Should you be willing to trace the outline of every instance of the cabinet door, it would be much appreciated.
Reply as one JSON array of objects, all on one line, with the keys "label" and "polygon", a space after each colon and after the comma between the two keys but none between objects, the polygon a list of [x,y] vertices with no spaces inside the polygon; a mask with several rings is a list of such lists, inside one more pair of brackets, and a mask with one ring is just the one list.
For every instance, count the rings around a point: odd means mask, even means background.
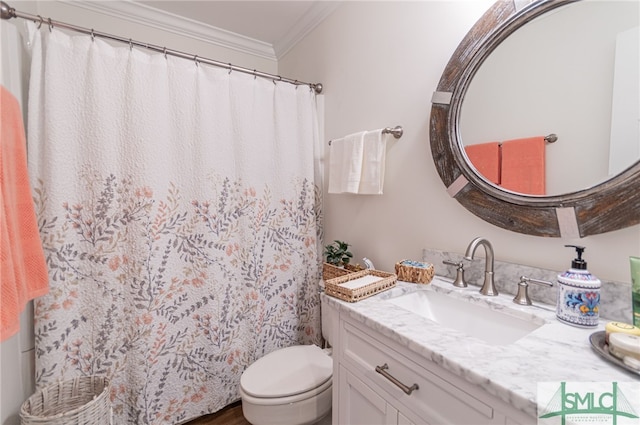
[{"label": "cabinet door", "polygon": [[386,402],[381,396],[377,394],[369,387],[342,366],[340,366],[340,387],[339,391],[340,395],[339,414],[339,423],[353,425],[395,425],[398,421],[398,411]]},{"label": "cabinet door", "polygon": [[398,425],[415,425],[414,423],[410,421],[407,417],[402,414],[403,413],[398,412]]},{"label": "cabinet door", "polygon": [[[438,424],[494,425],[499,422],[494,420],[496,413],[491,405],[480,395],[461,385],[459,377],[457,385],[453,375],[430,365],[431,371],[423,366],[428,365],[426,361],[421,365],[404,356],[396,350],[393,342],[385,341],[383,336],[365,328],[359,323],[342,320],[341,337],[344,365],[359,376],[364,376],[363,381],[375,388],[379,387],[385,392],[380,394],[388,400],[396,400],[422,420],[421,424],[426,422]],[[416,385],[418,389],[406,395],[398,386],[397,381],[408,387]],[[386,371],[394,380],[376,372],[377,367],[387,365]]]}]

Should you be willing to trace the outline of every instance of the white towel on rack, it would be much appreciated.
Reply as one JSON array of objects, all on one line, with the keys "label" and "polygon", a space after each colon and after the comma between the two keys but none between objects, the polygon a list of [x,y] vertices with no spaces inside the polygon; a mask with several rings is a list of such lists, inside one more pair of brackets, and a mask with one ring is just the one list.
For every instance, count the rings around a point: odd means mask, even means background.
[{"label": "white towel on rack", "polygon": [[363,159],[364,151],[364,141],[365,131],[357,133],[351,134],[339,139],[332,140],[329,149],[329,193],[358,193],[362,174]]},{"label": "white towel on rack", "polygon": [[370,194],[379,195],[383,194],[383,188],[385,169],[386,147],[386,134],[383,134],[383,129],[365,132],[363,139],[363,160],[361,177],[358,194]]}]

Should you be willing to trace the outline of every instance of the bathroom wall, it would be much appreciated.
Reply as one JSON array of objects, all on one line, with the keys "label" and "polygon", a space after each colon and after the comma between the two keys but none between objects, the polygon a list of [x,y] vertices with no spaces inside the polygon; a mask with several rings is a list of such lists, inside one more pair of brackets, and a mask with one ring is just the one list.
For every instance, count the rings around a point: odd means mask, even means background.
[{"label": "bathroom wall", "polygon": [[[257,56],[163,30],[135,21],[131,21],[91,10],[70,4],[47,0],[38,2],[32,1],[8,1],[9,5],[19,11],[41,16],[116,35],[187,52],[252,69],[273,73],[277,72],[277,64],[275,60]],[[35,391],[34,380],[34,340],[33,335],[32,308],[31,302],[21,317],[21,332],[0,344],[0,425],[10,425],[19,424],[19,408],[23,401]],[[0,21],[2,32],[2,46],[1,53],[2,67],[1,82],[26,104],[27,93],[28,64],[21,60],[19,43],[15,41],[20,35],[26,21],[19,19],[13,19],[9,21]],[[114,45],[123,46],[122,42]]]},{"label": "bathroom wall", "polygon": [[[630,282],[628,255],[640,255],[640,226],[580,240],[544,239],[507,232],[484,222],[467,211],[446,193],[431,159],[428,132],[431,95],[452,52],[471,26],[491,4],[492,0],[454,1],[347,1],[277,63],[118,18],[56,2],[9,2],[16,9],[152,43],[243,66],[281,74],[305,81],[322,82],[325,87],[325,136],[327,141],[358,130],[400,125],[404,127],[406,135],[388,146],[385,195],[379,196],[328,195],[325,188],[325,240],[342,239],[351,243],[356,258],[369,257],[380,270],[393,270],[394,262],[403,258],[421,259],[424,247],[453,252],[463,252],[471,239],[480,235],[488,237],[494,245],[497,259],[554,270],[565,269],[574,254],[562,245],[569,243],[585,244],[589,268],[603,279]],[[2,394],[0,398],[0,425],[16,424],[22,392],[30,393],[23,383],[33,379],[29,367],[20,362],[20,340],[26,340],[22,347],[34,344],[27,334],[0,344]],[[20,25],[21,20],[14,20],[8,25]],[[7,60],[3,48],[2,61]]]},{"label": "bathroom wall", "polygon": [[[430,98],[453,51],[472,25],[493,2],[488,0],[477,1],[365,2],[346,2],[279,61],[279,73],[310,81],[321,81],[325,88],[325,133],[327,140],[365,129],[402,125],[405,131],[404,137],[388,144],[384,196],[370,196],[325,194],[325,242],[341,239],[351,243],[355,258],[369,257],[379,269],[392,271],[396,261],[406,258],[421,260],[423,247],[462,254],[473,237],[485,236],[492,242],[497,260],[553,270],[565,270],[575,253],[564,244],[586,245],[585,254],[590,271],[605,280],[630,282],[629,255],[640,255],[640,226],[580,239],[541,238],[513,233],[487,223],[469,212],[447,194],[432,162],[429,144]],[[498,279],[509,279],[515,286],[519,276],[497,276]],[[445,265],[435,264],[436,272]]]}]

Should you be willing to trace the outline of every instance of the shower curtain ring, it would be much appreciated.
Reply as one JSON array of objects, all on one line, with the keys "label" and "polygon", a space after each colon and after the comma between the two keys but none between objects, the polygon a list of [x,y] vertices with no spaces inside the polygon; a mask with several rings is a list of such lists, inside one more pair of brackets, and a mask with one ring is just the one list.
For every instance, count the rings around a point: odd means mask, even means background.
[{"label": "shower curtain ring", "polygon": [[91,37],[91,41],[93,42],[95,38],[94,30],[92,27],[90,35]]},{"label": "shower curtain ring", "polygon": [[165,47],[164,46],[163,51],[165,59],[167,59],[167,48]]},{"label": "shower curtain ring", "polygon": [[194,57],[194,61],[196,66],[199,66],[198,57],[196,54]]},{"label": "shower curtain ring", "polygon": [[258,77],[257,76],[256,69],[253,70],[254,80]]},{"label": "shower curtain ring", "polygon": [[233,65],[230,63],[228,63],[228,71],[229,69],[228,74],[230,75],[233,69]]},{"label": "shower curtain ring", "polygon": [[48,18],[49,31],[52,32],[53,26],[53,24],[51,18]]},{"label": "shower curtain ring", "polygon": [[130,51],[132,51],[133,45],[132,40],[130,37],[129,42]]},{"label": "shower curtain ring", "polygon": [[41,27],[44,21],[43,17],[40,15],[38,15],[36,16],[40,19],[39,20],[37,28],[39,30]]}]

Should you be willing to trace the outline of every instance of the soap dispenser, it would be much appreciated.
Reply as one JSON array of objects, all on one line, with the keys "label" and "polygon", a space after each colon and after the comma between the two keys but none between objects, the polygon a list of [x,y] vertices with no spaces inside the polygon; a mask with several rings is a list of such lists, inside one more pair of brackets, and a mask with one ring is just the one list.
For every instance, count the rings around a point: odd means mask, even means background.
[{"label": "soap dispenser", "polygon": [[558,286],[557,309],[556,315],[560,321],[577,327],[590,328],[598,326],[599,317],[600,291],[601,284],[600,280],[588,272],[586,261],[582,259],[582,255],[585,249],[584,247],[573,245],[564,245],[567,247],[575,248],[577,256],[571,263],[571,268],[563,273],[557,276]]}]

